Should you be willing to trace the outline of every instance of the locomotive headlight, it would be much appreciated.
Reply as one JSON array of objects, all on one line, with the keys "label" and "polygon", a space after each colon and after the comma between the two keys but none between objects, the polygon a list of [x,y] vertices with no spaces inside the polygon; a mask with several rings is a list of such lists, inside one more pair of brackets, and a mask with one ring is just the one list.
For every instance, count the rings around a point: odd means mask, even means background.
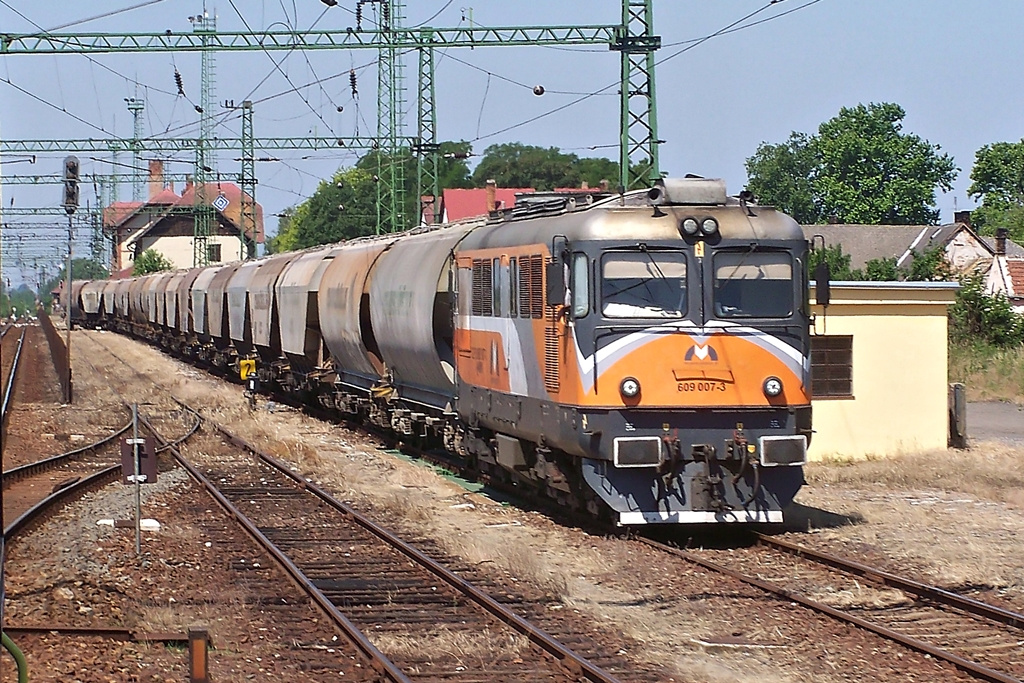
[{"label": "locomotive headlight", "polygon": [[684,233],[691,236],[695,235],[699,229],[699,223],[694,217],[687,217],[682,221],[681,228]]},{"label": "locomotive headlight", "polygon": [[700,227],[702,233],[709,236],[718,232],[719,228],[717,220],[712,217],[707,217],[702,220]]},{"label": "locomotive headlight", "polygon": [[627,398],[633,398],[639,395],[641,387],[639,381],[632,377],[625,377],[620,384],[620,391],[623,396]]},{"label": "locomotive headlight", "polygon": [[783,390],[783,386],[782,382],[778,377],[771,376],[766,378],[763,384],[763,390],[766,396],[774,398],[780,395]]}]

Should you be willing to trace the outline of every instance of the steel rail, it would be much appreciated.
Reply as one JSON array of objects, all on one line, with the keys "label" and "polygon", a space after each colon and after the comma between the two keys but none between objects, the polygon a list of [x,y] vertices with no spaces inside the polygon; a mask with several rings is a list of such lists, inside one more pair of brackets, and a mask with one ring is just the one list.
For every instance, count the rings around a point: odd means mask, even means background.
[{"label": "steel rail", "polygon": [[933,586],[904,578],[886,571],[851,560],[764,535],[759,533],[755,533],[756,540],[762,544],[790,554],[809,559],[824,565],[880,583],[915,595],[921,598],[945,604],[975,615],[1019,629],[1024,629],[1024,615],[976,600]]},{"label": "steel rail", "polygon": [[97,486],[117,478],[122,469],[120,464],[109,466],[54,492],[26,511],[4,529],[5,540],[9,541],[23,531],[32,522],[51,506],[85,492],[90,488]]},{"label": "steel rail", "polygon": [[1007,675],[958,656],[947,651],[893,630],[810,599],[798,593],[769,582],[752,577],[700,557],[692,553],[639,536],[637,540],[656,549],[675,555],[692,563],[718,573],[723,574],[808,608],[861,628],[948,663],[976,678],[994,683],[1021,683],[1019,679]]},{"label": "steel rail", "polygon": [[[558,660],[563,667],[571,673],[599,683],[617,683],[619,679],[576,654],[544,631],[517,615],[469,582],[444,567],[414,547],[389,532],[353,508],[338,500],[321,488],[296,473],[284,462],[260,450],[218,423],[199,415],[237,446],[246,450],[314,494],[322,501],[350,518],[371,533],[398,550],[448,584],[471,599],[495,617],[529,639],[533,643]],[[186,407],[184,403],[175,398],[178,403]]]},{"label": "steel rail", "polygon": [[6,386],[4,390],[2,405],[0,405],[0,430],[4,435],[4,439],[6,442],[6,429],[10,406],[22,350],[28,327],[24,328],[17,344],[17,348],[12,363]]},{"label": "steel rail", "polygon": [[4,485],[25,476],[37,473],[63,461],[71,459],[80,454],[102,447],[131,428],[130,422],[123,427],[111,434],[96,442],[71,451],[2,471]]},{"label": "steel rail", "polygon": [[[160,435],[146,417],[140,413],[139,420],[154,436],[162,447],[166,447],[181,465],[244,529],[261,547],[265,549],[306,594],[323,610],[380,673],[396,683],[411,683],[410,679],[392,662],[346,617],[336,607],[302,572],[294,563],[261,532],[259,528],[221,493],[216,486],[185,458],[178,449]],[[189,408],[199,417],[199,413]]]},{"label": "steel rail", "polygon": [[75,636],[98,637],[141,643],[158,643],[171,644],[184,643],[188,641],[188,634],[170,633],[150,633],[116,627],[79,627],[51,624],[52,625],[18,626],[5,625],[3,631],[9,635],[37,635],[56,634],[64,636]]}]

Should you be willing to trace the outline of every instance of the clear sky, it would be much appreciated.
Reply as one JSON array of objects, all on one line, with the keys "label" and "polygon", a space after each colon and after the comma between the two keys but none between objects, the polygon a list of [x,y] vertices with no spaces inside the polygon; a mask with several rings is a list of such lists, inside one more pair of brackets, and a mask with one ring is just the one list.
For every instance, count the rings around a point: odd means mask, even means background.
[{"label": "clear sky", "polygon": [[[966,192],[976,149],[988,143],[1024,139],[1024,90],[1022,86],[1024,3],[1019,0],[817,0],[655,0],[655,28],[666,46],[658,52],[657,87],[662,169],[676,176],[688,173],[725,178],[732,193],[746,183],[744,162],[762,141],[781,142],[794,130],[811,132],[845,106],[871,102],[897,102],[908,112],[903,127],[951,153],[960,170],[953,192],[937,196],[942,221],[952,220],[952,209],[974,207]],[[584,156],[617,158],[618,104],[614,89],[531,123],[523,123],[618,81],[619,55],[600,48],[453,48],[439,55],[437,68],[438,138],[471,141],[478,155],[490,144],[513,141],[560,148]],[[199,53],[62,56],[0,56],[0,135],[7,139],[132,137],[132,122],[124,98],[145,97],[143,135],[198,134]],[[256,137],[373,134],[376,128],[375,53],[371,50],[217,53],[215,101],[253,99]],[[134,32],[191,31],[189,16],[202,12],[202,1],[95,0],[77,4],[0,0],[0,32]],[[466,26],[616,24],[621,16],[620,0],[408,0],[405,25]],[[206,5],[220,30],[307,28],[343,30],[354,23],[355,0],[342,0],[332,9],[316,0],[223,0]],[[313,193],[319,179],[355,162],[354,154],[335,150],[325,153],[275,152],[280,161],[257,164],[258,200],[265,208],[268,232],[276,231],[276,214]],[[24,207],[59,204],[60,187],[4,186],[4,204]],[[63,153],[40,157],[35,165],[4,160],[3,173],[60,173]],[[240,136],[240,120],[218,106],[221,136]],[[680,53],[682,49],[750,14],[744,29],[717,36]],[[217,162],[219,172],[238,172],[237,153],[222,153]],[[406,88],[413,94],[416,81],[415,54],[405,57]],[[190,154],[180,154],[167,170],[190,173]],[[84,172],[108,170],[111,165],[82,155]],[[415,130],[415,99],[408,97],[407,134]],[[357,70],[359,97],[351,97],[348,70]],[[186,99],[176,95],[174,69],[181,73]],[[131,199],[131,187],[121,186],[120,198]],[[112,13],[62,30],[57,27]],[[533,85],[543,85],[547,94],[534,96]]]}]

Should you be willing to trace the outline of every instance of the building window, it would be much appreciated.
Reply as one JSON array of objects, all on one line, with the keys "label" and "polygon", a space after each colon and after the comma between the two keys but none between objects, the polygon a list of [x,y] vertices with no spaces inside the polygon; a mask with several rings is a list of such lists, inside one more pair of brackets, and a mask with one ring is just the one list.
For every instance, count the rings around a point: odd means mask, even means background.
[{"label": "building window", "polygon": [[221,261],[221,244],[217,243],[207,244],[207,260],[211,263],[217,263]]},{"label": "building window", "polygon": [[811,337],[811,362],[812,396],[816,398],[827,397],[849,397],[853,396],[852,385],[852,336],[832,335],[817,335]]}]

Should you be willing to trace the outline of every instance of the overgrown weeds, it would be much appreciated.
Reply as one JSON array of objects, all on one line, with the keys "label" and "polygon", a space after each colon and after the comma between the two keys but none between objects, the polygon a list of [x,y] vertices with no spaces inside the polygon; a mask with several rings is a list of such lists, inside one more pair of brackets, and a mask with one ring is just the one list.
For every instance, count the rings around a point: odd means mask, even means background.
[{"label": "overgrown weeds", "polygon": [[1024,405],[1024,346],[1002,348],[983,342],[972,343],[951,343],[949,347],[949,381],[965,383],[969,400],[1004,400]]}]

